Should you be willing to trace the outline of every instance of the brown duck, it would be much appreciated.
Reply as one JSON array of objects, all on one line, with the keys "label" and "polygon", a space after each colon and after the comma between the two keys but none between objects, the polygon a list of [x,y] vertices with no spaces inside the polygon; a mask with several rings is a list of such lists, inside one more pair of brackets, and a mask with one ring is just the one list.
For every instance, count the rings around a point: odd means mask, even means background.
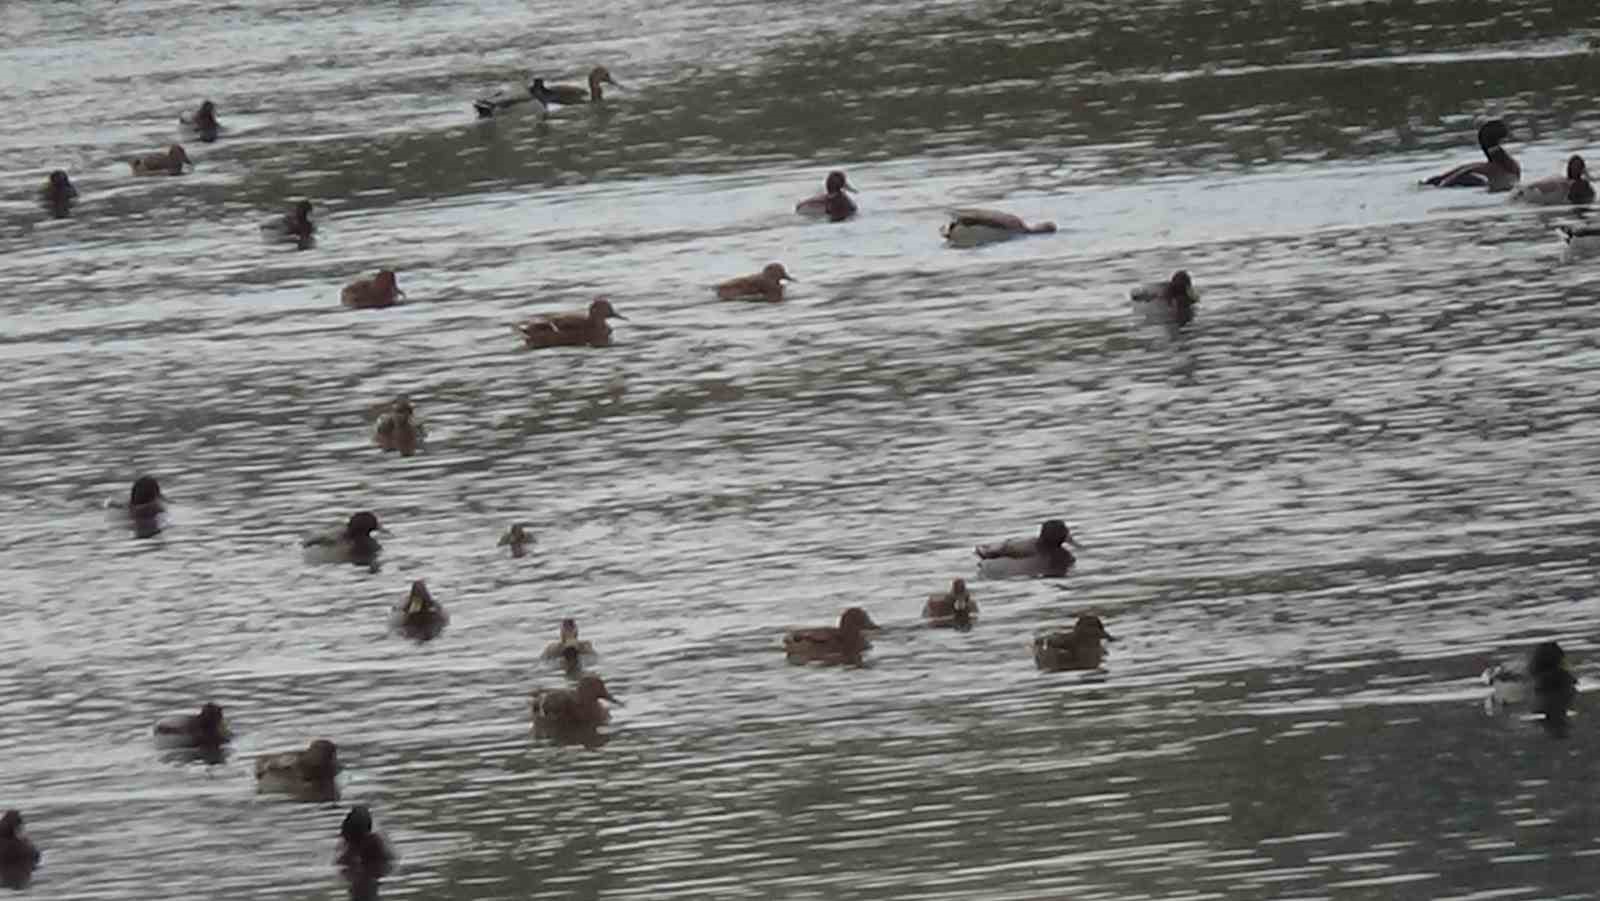
[{"label": "brown duck", "polygon": [[182,146],[174,143],[165,153],[155,153],[130,159],[129,163],[133,174],[137,176],[180,175],[183,171],[183,166],[188,165],[191,169],[195,166]]},{"label": "brown duck", "polygon": [[774,262],[766,265],[760,273],[728,280],[721,283],[716,287],[716,294],[720,300],[744,300],[774,302],[781,302],[784,298],[784,281],[794,282],[799,280],[788,274],[781,263]]},{"label": "brown duck", "polygon": [[526,347],[533,349],[564,346],[582,346],[605,347],[610,345],[612,331],[607,321],[611,318],[628,319],[615,310],[608,298],[598,297],[592,301],[586,312],[577,312],[541,315],[512,326],[523,338]]},{"label": "brown duck", "polygon": [[1061,630],[1034,637],[1033,650],[1036,663],[1040,669],[1055,670],[1098,669],[1102,664],[1106,653],[1102,642],[1111,642],[1117,640],[1108,633],[1099,617],[1091,614],[1080,615],[1071,629]]},{"label": "brown duck", "polygon": [[395,272],[383,268],[370,278],[359,279],[350,283],[341,291],[341,302],[344,306],[359,309],[371,309],[392,307],[407,295],[398,288]]},{"label": "brown duck", "polygon": [[793,628],[784,637],[784,649],[791,662],[861,663],[863,652],[872,646],[864,632],[878,629],[876,625],[862,608],[852,607],[842,612],[838,627]]}]

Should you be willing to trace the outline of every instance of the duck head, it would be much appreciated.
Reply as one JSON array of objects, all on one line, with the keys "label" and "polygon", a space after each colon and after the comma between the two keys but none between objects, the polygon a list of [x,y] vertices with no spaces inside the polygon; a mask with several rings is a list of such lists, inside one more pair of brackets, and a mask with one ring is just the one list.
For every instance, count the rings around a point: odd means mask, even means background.
[{"label": "duck head", "polygon": [[1571,180],[1579,180],[1587,177],[1586,161],[1579,155],[1575,154],[1569,158],[1567,165],[1567,178]]},{"label": "duck head", "polygon": [[1478,139],[1481,149],[1487,154],[1491,148],[1498,146],[1503,142],[1510,139],[1512,134],[1509,125],[1502,119],[1493,119],[1483,124],[1478,131]]},{"label": "duck head", "polygon": [[560,640],[563,644],[570,645],[575,643],[578,638],[578,627],[574,618],[564,618],[560,625]]},{"label": "duck head", "polygon": [[1530,675],[1538,675],[1544,673],[1551,673],[1565,668],[1565,654],[1559,643],[1552,641],[1546,641],[1536,646],[1530,654],[1528,667]]},{"label": "duck head", "polygon": [[836,170],[829,173],[825,182],[825,190],[827,194],[836,194],[842,191],[848,191],[852,193],[857,193],[856,189],[848,183],[845,173]]},{"label": "duck head", "polygon": [[196,718],[196,724],[205,732],[209,734],[218,734],[223,731],[224,715],[223,709],[217,704],[208,702],[202,706]]},{"label": "duck head", "polygon": [[591,321],[599,322],[609,318],[628,319],[616,311],[609,300],[604,297],[597,297],[590,303],[588,314]]},{"label": "duck head", "polygon": [[1099,641],[1112,642],[1118,640],[1108,633],[1099,617],[1092,614],[1079,615],[1074,625],[1074,635],[1081,638],[1085,637]]},{"label": "duck head", "polygon": [[764,279],[773,282],[789,281],[796,282],[799,280],[789,274],[781,263],[774,262],[769,264],[764,267],[761,274]]},{"label": "duck head", "polygon": [[577,689],[578,702],[586,706],[591,705],[602,699],[621,706],[621,702],[611,696],[603,680],[598,675],[585,675],[579,681]]},{"label": "duck head", "polygon": [[598,65],[591,70],[588,81],[592,89],[597,88],[601,83],[610,84],[619,88],[625,87],[613,79],[607,67],[603,65]]},{"label": "duck head", "polygon": [[211,100],[207,99],[202,102],[197,112],[196,119],[196,124],[204,127],[209,126],[214,127],[216,124],[216,106]]},{"label": "duck head", "polygon": [[57,169],[51,172],[48,178],[49,189],[54,193],[65,197],[76,198],[79,194],[72,184],[68,175],[64,170]]},{"label": "duck head", "polygon": [[340,836],[349,843],[357,843],[372,832],[372,819],[369,809],[363,805],[355,805],[349,810],[340,827]]},{"label": "duck head", "polygon": [[1045,521],[1042,525],[1037,542],[1040,548],[1046,550],[1053,550],[1059,548],[1064,544],[1077,548],[1082,548],[1071,536],[1069,529],[1063,520],[1053,519]]},{"label": "duck head", "polygon": [[336,745],[331,741],[323,739],[318,739],[311,742],[304,754],[304,760],[308,769],[326,776],[331,777],[338,767],[337,750]]},{"label": "duck head", "polygon": [[840,630],[846,632],[859,632],[867,630],[875,630],[880,628],[861,607],[851,607],[844,611],[840,618]]},{"label": "duck head", "polygon": [[313,210],[313,205],[311,201],[302,199],[295,204],[293,213],[293,217],[296,222],[309,222],[311,214]]},{"label": "duck head", "polygon": [[138,478],[133,484],[130,494],[130,507],[137,507],[156,502],[162,499],[162,495],[158,481],[154,476],[146,475]]},{"label": "duck head", "polygon": [[346,536],[353,539],[368,539],[372,533],[381,529],[379,521],[375,514],[367,511],[362,511],[354,514],[349,518],[346,528]]},{"label": "duck head", "polygon": [[9,808],[0,818],[0,839],[15,839],[23,828],[23,818],[19,811]]},{"label": "duck head", "polygon": [[386,294],[392,294],[401,298],[406,298],[406,293],[398,288],[396,275],[392,270],[380,269],[372,281],[376,289]]}]

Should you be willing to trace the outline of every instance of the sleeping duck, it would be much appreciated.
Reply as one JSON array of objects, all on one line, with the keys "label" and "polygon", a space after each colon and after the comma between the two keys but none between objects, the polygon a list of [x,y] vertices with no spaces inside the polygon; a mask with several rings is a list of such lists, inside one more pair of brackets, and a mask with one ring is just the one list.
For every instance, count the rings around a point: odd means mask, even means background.
[{"label": "sleeping duck", "polygon": [[316,739],[305,750],[269,754],[258,757],[254,767],[258,790],[287,793],[304,800],[331,800],[337,797],[336,778],[339,768],[337,749],[333,742],[323,739]]},{"label": "sleeping duck", "polygon": [[301,543],[307,562],[322,563],[351,563],[364,566],[373,566],[381,551],[381,545],[372,534],[382,530],[377,517],[372,512],[363,511],[351,515],[345,525],[325,533],[306,536]]},{"label": "sleeping duck", "polygon": [[391,307],[398,304],[399,300],[406,297],[406,293],[398,288],[396,275],[392,270],[381,269],[373,277],[355,280],[341,290],[341,305],[356,309],[374,309]]},{"label": "sleeping duck", "polygon": [[788,660],[795,663],[810,662],[861,664],[863,652],[872,646],[865,633],[879,628],[861,607],[850,607],[841,614],[838,627],[791,628],[784,637],[784,647]]},{"label": "sleeping duck", "polygon": [[1029,577],[1063,577],[1075,563],[1075,558],[1066,546],[1081,547],[1071,536],[1069,529],[1062,520],[1054,519],[1043,522],[1037,538],[1017,538],[976,546],[975,551],[980,560],[979,569],[982,574],[991,578]]},{"label": "sleeping duck", "polygon": [[395,857],[388,843],[380,833],[374,831],[370,810],[365,805],[355,805],[349,811],[341,824],[335,859],[336,865],[345,871],[346,876],[353,880],[374,880],[387,875],[392,868]]},{"label": "sleeping duck", "polygon": [[931,626],[952,626],[960,629],[969,628],[978,611],[977,602],[970,596],[964,579],[958,578],[953,580],[950,590],[944,593],[930,595],[921,613]]},{"label": "sleeping duck", "polygon": [[587,88],[575,85],[559,84],[546,87],[541,79],[535,79],[531,91],[536,94],[547,104],[572,105],[587,103],[600,103],[603,99],[602,84],[610,84],[619,88],[624,87],[613,79],[605,65],[598,65],[591,70],[587,79]]},{"label": "sleeping duck", "polygon": [[208,99],[203,101],[197,110],[191,113],[184,113],[180,115],[180,124],[199,137],[203,142],[210,143],[216,140],[220,132],[220,125],[216,117],[216,105]]},{"label": "sleeping duck", "polygon": [[24,819],[20,812],[14,809],[8,809],[0,817],[0,884],[7,888],[18,889],[27,887],[42,855],[36,846],[24,833]]},{"label": "sleeping duck", "polygon": [[1133,289],[1130,294],[1135,312],[1152,322],[1166,322],[1181,328],[1193,321],[1194,308],[1200,300],[1187,270],[1178,270],[1167,281],[1150,284]]},{"label": "sleeping duck", "polygon": [[165,718],[156,723],[153,730],[157,743],[164,747],[217,748],[231,741],[231,731],[225,721],[223,710],[218,704],[208,702],[201,707],[199,713],[179,715]]},{"label": "sleeping duck", "polygon": [[1108,633],[1099,617],[1091,614],[1080,615],[1071,629],[1060,630],[1036,636],[1033,643],[1033,653],[1038,668],[1048,670],[1099,669],[1106,653],[1102,643],[1117,640]]},{"label": "sleeping duck", "polygon": [[266,241],[294,243],[299,250],[309,249],[314,243],[315,226],[310,217],[313,207],[312,201],[301,199],[288,213],[269,219],[259,227]]},{"label": "sleeping duck", "polygon": [[1484,123],[1478,130],[1478,141],[1486,161],[1464,164],[1425,180],[1422,184],[1444,188],[1466,187],[1479,188],[1486,187],[1492,192],[1511,190],[1521,178],[1521,167],[1500,144],[1511,138],[1511,130],[1503,120],[1495,119]]},{"label": "sleeping duck", "polygon": [[612,330],[607,320],[613,318],[628,319],[615,310],[610,301],[604,297],[596,297],[585,312],[554,313],[536,316],[512,326],[523,338],[525,346],[530,349],[571,346],[608,347],[611,343]]},{"label": "sleeping duck", "polygon": [[417,641],[427,641],[437,637],[449,623],[449,614],[432,596],[423,580],[414,580],[406,599],[395,607],[391,614],[391,629]]},{"label": "sleeping duck", "polygon": [[1577,680],[1568,667],[1564,650],[1557,642],[1547,641],[1536,645],[1523,660],[1510,661],[1489,667],[1481,677],[1491,689],[1490,707],[1528,705],[1531,711],[1555,722],[1565,721],[1577,693]]},{"label": "sleeping duck", "polygon": [[537,725],[571,728],[591,728],[610,722],[610,711],[603,701],[621,705],[609,692],[602,678],[597,675],[589,674],[581,677],[574,689],[535,689],[530,698],[531,715]]},{"label": "sleeping duck", "polygon": [[407,458],[422,449],[427,434],[426,429],[415,417],[413,405],[404,395],[392,402],[390,409],[380,416],[374,425],[373,434],[374,443],[384,451],[395,451]]},{"label": "sleeping duck", "polygon": [[1552,176],[1535,180],[1517,188],[1511,198],[1516,201],[1542,205],[1578,205],[1592,203],[1595,198],[1595,190],[1588,177],[1585,160],[1579,155],[1573,155],[1568,160],[1565,176]]},{"label": "sleeping duck", "polygon": [[781,263],[773,262],[764,267],[761,273],[730,279],[717,285],[716,294],[720,300],[737,300],[779,302],[784,299],[784,281],[794,282],[798,280],[787,273],[785,268]]},{"label": "sleeping duck", "polygon": [[1055,223],[1047,221],[1031,225],[1015,215],[999,211],[983,209],[958,209],[950,212],[950,219],[941,229],[940,234],[953,247],[971,247],[1004,241],[1021,236],[1053,233],[1057,231]]},{"label": "sleeping duck", "polygon": [[174,176],[182,174],[185,164],[192,169],[194,165],[182,145],[174,144],[164,153],[158,153],[132,158],[128,161],[133,174],[137,176],[155,176],[159,175]]},{"label": "sleeping duck", "polygon": [[40,203],[56,218],[64,218],[68,216],[79,195],[66,172],[58,169],[51,172],[40,192]]},{"label": "sleeping duck", "polygon": [[795,213],[805,216],[828,219],[835,222],[842,221],[855,215],[857,211],[856,205],[845,192],[855,192],[856,189],[847,182],[845,174],[841,171],[832,171],[826,176],[824,192],[813,196],[796,204]]}]

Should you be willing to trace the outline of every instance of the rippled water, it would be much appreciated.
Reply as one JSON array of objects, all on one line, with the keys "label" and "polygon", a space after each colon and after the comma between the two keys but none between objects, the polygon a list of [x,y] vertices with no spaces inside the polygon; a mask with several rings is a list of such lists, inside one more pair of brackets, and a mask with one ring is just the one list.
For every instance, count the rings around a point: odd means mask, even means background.
[{"label": "rippled water", "polygon": [[[367,802],[403,857],[385,898],[1580,898],[1595,884],[1593,716],[1556,741],[1523,717],[1485,715],[1476,675],[1488,661],[1554,636],[1593,680],[1600,263],[1565,262],[1550,227],[1571,213],[1511,207],[1496,195],[1416,190],[1415,179],[1472,158],[1475,121],[1503,113],[1530,178],[1597,143],[1591,3],[1246,4],[816,3],[548,4],[436,2],[12,3],[0,44],[0,316],[0,542],[9,590],[0,611],[0,806],[20,806],[46,856],[29,894],[41,898],[327,898],[344,892],[330,861],[342,809],[255,794],[251,759],[325,735],[341,745],[344,802]],[[973,582],[983,618],[967,635],[920,627],[921,599],[973,570],[972,544],[1031,530],[1060,514],[1089,548],[1064,582]],[[564,681],[537,657],[562,616],[577,616],[622,707],[597,749],[531,735],[527,692]],[[528,71],[573,82],[600,61],[624,84],[603,107],[474,122],[469,100]],[[783,625],[827,622],[857,603],[886,628],[864,669],[791,667],[778,649]],[[603,291],[625,315],[611,349],[523,352],[507,323],[538,310],[578,307]],[[1033,631],[1093,609],[1120,635],[1104,674],[1038,674],[1024,647]],[[296,537],[371,507],[392,528],[381,572],[304,564]],[[155,753],[149,725],[213,697],[238,734],[227,763],[179,765]],[[121,159],[174,141],[177,112],[214,98],[227,132],[183,179],[131,179]],[[958,202],[1059,221],[1060,234],[971,252],[940,247],[941,211]],[[1131,318],[1125,290],[1183,265],[1204,295],[1195,327],[1179,338]],[[132,541],[100,508],[149,470],[175,502],[160,538]],[[453,615],[444,637],[420,647],[385,634],[386,612],[421,577]],[[402,460],[369,445],[371,420],[405,391],[432,432],[427,453]],[[717,304],[709,286],[776,259],[801,279],[783,306]],[[862,216],[839,226],[800,221],[789,211],[837,165],[861,188]],[[304,254],[260,244],[255,224],[301,194],[318,202],[320,246]],[[395,269],[412,302],[376,313],[340,309],[339,287],[381,265]],[[31,194],[54,167],[69,169],[83,196],[72,220],[45,220]],[[533,554],[512,560],[494,542],[518,518],[538,534]]]}]

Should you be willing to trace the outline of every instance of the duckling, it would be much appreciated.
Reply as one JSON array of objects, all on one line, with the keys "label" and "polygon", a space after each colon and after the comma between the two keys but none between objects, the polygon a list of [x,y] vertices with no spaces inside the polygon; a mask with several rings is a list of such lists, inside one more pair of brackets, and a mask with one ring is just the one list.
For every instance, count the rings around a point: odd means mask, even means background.
[{"label": "duckling", "polygon": [[255,762],[255,774],[259,791],[272,791],[283,792],[307,799],[329,799],[337,794],[335,780],[340,767],[335,743],[324,739],[316,739],[304,750],[261,755]]},{"label": "duckling", "polygon": [[1490,706],[1529,704],[1533,712],[1552,720],[1564,720],[1577,694],[1576,686],[1577,680],[1568,667],[1565,652],[1556,641],[1546,641],[1535,646],[1524,660],[1507,662],[1489,667],[1482,675],[1483,682],[1491,687]]},{"label": "duckling", "polygon": [[864,633],[879,628],[862,608],[852,607],[843,612],[837,627],[792,628],[784,637],[785,654],[791,662],[862,663],[862,653],[872,645]]},{"label": "duckling", "polygon": [[384,451],[397,451],[402,456],[409,457],[422,447],[427,434],[425,427],[415,419],[414,409],[409,399],[402,395],[394,401],[388,411],[381,415],[375,424],[373,432],[374,443]]},{"label": "duckling", "polygon": [[41,856],[37,847],[24,833],[24,819],[20,812],[14,809],[8,809],[0,817],[0,884],[8,888],[25,888],[31,879],[32,872],[37,866]]},{"label": "duckling", "polygon": [[796,205],[795,212],[801,215],[813,217],[825,217],[834,222],[842,221],[856,215],[857,207],[845,192],[855,193],[856,189],[848,183],[844,172],[835,170],[826,176],[824,192],[802,201]]},{"label": "duckling", "polygon": [[405,636],[421,641],[431,640],[439,635],[449,623],[448,613],[432,596],[423,580],[415,580],[405,601],[395,607],[391,615],[391,627]]},{"label": "duckling", "polygon": [[154,476],[145,475],[136,479],[132,486],[127,507],[128,519],[137,538],[152,537],[160,532],[164,523],[165,505],[159,482]]},{"label": "duckling", "polygon": [[964,579],[958,578],[953,580],[950,590],[944,593],[929,595],[921,614],[933,626],[953,626],[959,628],[966,628],[970,626],[978,611],[977,602],[970,596]]},{"label": "duckling", "polygon": [[395,857],[386,839],[374,830],[370,810],[365,805],[354,805],[348,812],[341,825],[335,860],[336,864],[352,879],[373,879],[388,875],[392,867]]},{"label": "duckling", "polygon": [[1495,119],[1484,123],[1478,130],[1479,145],[1486,158],[1484,162],[1465,164],[1424,180],[1421,184],[1443,188],[1466,187],[1479,188],[1486,187],[1493,193],[1512,189],[1521,178],[1521,167],[1500,144],[1512,137],[1511,129],[1503,120]]},{"label": "duckling", "polygon": [[587,79],[588,89],[580,86],[560,84],[546,87],[541,79],[535,79],[531,92],[539,95],[544,102],[565,105],[575,105],[589,102],[600,103],[603,99],[601,84],[610,84],[619,88],[624,87],[613,79],[605,65],[598,65],[591,70]]},{"label": "duckling", "polygon": [[535,543],[534,538],[521,523],[513,523],[510,527],[499,539],[498,546],[509,547],[512,556],[518,558],[526,554],[527,545]]},{"label": "duckling", "polygon": [[603,700],[620,706],[621,702],[610,695],[603,680],[599,675],[582,675],[574,689],[537,689],[532,693],[530,703],[532,716],[536,723],[549,726],[589,728],[605,724],[610,721],[610,712],[606,705],[599,703]]},{"label": "duckling", "polygon": [[595,652],[591,642],[579,640],[579,635],[577,623],[574,618],[564,618],[560,625],[559,638],[547,645],[541,656],[547,660],[560,660],[569,649],[576,650],[581,656],[593,656]]},{"label": "duckling", "polygon": [[526,348],[533,349],[564,346],[582,346],[605,347],[610,345],[612,331],[607,321],[611,318],[628,319],[615,310],[610,301],[604,297],[597,297],[591,303],[586,313],[581,312],[539,315],[512,327],[522,335]]},{"label": "duckling", "polygon": [[958,209],[950,212],[950,220],[941,229],[941,235],[950,245],[958,247],[969,247],[1009,240],[1019,236],[1055,233],[1057,228],[1054,222],[1046,221],[1031,225],[1015,215],[999,211],[982,209]]},{"label": "duckling", "polygon": [[1527,203],[1543,205],[1578,205],[1592,203],[1595,198],[1595,190],[1588,177],[1585,159],[1579,155],[1573,155],[1568,160],[1565,177],[1553,176],[1542,178],[1521,186],[1511,195],[1513,200]]},{"label": "duckling", "polygon": [[161,175],[176,176],[182,174],[185,164],[194,169],[194,164],[180,144],[172,144],[166,153],[155,153],[133,158],[128,161],[133,174],[137,176],[152,176]]},{"label": "duckling", "polygon": [[184,113],[180,115],[180,124],[199,137],[202,141],[207,143],[214,142],[218,136],[221,128],[216,117],[216,105],[208,99],[203,101],[197,110],[191,113]]},{"label": "duckling", "polygon": [[1169,322],[1180,329],[1193,321],[1194,307],[1199,303],[1199,295],[1194,289],[1190,275],[1186,270],[1178,270],[1165,282],[1159,282],[1135,288],[1130,293],[1134,309],[1148,320]]},{"label": "duckling", "polygon": [[341,304],[347,307],[359,309],[372,309],[389,307],[397,304],[400,298],[406,298],[406,293],[398,288],[395,272],[387,269],[381,269],[370,279],[359,279],[350,283],[341,291]]},{"label": "duckling", "polygon": [[223,709],[217,704],[208,702],[201,707],[199,713],[173,716],[157,721],[153,730],[158,744],[169,747],[216,748],[231,741],[231,731],[225,721]]},{"label": "duckling", "polygon": [[266,220],[260,227],[263,237],[269,241],[294,243],[299,250],[305,250],[314,245],[315,226],[310,217],[313,207],[312,201],[301,199],[288,213]]},{"label": "duckling", "polygon": [[40,192],[40,203],[56,218],[64,218],[70,215],[71,209],[79,195],[77,190],[64,170],[57,169],[51,172]]},{"label": "duckling", "polygon": [[1075,558],[1065,545],[1082,548],[1071,536],[1070,531],[1062,520],[1053,519],[1043,522],[1037,538],[1014,538],[995,543],[979,545],[974,549],[980,560],[979,568],[983,575],[993,578],[1022,577],[1063,577],[1075,562]]},{"label": "duckling", "polygon": [[309,562],[328,563],[351,563],[364,566],[373,566],[381,551],[381,545],[372,533],[382,529],[377,517],[372,512],[362,511],[351,515],[344,526],[323,534],[306,536],[302,541],[303,552]]},{"label": "duckling", "polygon": [[1117,640],[1108,633],[1099,617],[1091,614],[1079,615],[1072,628],[1036,636],[1033,642],[1033,652],[1036,664],[1040,669],[1053,670],[1098,669],[1103,663],[1105,652],[1102,642],[1112,642]]},{"label": "duckling", "polygon": [[780,302],[784,299],[784,281],[797,282],[798,280],[789,274],[781,263],[773,262],[764,267],[758,274],[731,279],[718,284],[715,291],[720,300],[740,300]]}]

